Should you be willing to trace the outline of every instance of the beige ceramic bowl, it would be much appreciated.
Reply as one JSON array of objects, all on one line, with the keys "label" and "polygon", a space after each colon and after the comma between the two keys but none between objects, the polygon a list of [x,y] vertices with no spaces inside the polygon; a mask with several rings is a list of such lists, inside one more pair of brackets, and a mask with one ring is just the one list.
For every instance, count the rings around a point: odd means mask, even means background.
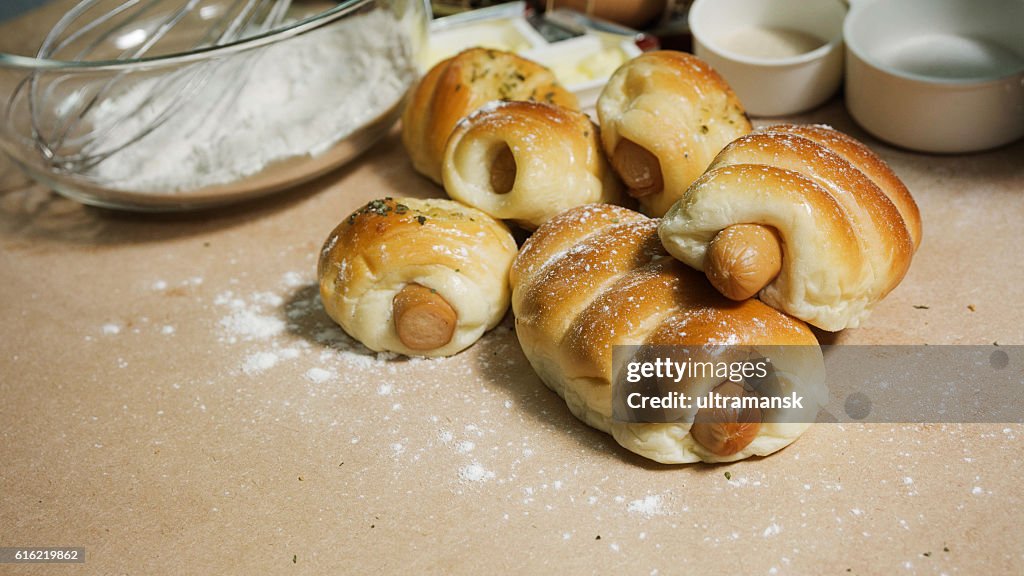
[{"label": "beige ceramic bowl", "polygon": [[756,116],[777,116],[798,113],[821,104],[835,93],[841,81],[843,61],[842,30],[846,7],[842,0],[697,0],[690,9],[689,22],[693,34],[695,54],[712,65],[733,88],[749,113]]},{"label": "beige ceramic bowl", "polygon": [[855,120],[875,136],[894,144],[914,150],[941,153],[958,153],[982,150],[1006,144],[1024,136],[1024,0],[869,0],[855,3],[845,23],[844,34],[847,47],[846,104]]}]

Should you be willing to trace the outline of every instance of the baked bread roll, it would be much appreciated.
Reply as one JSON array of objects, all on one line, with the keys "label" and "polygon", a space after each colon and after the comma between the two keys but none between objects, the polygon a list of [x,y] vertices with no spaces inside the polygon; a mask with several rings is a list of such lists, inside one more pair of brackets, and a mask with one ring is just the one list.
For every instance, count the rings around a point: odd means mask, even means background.
[{"label": "baked bread roll", "polygon": [[413,162],[415,169],[438,183],[442,183],[442,165],[447,139],[459,121],[488,102],[499,100],[533,100],[578,109],[578,102],[575,96],[560,85],[551,71],[541,65],[508,52],[473,47],[437,64],[418,83],[403,114],[403,142]]},{"label": "baked bread roll", "polygon": [[[823,360],[815,338],[806,325],[752,299],[738,304],[719,295],[700,274],[679,263],[664,251],[657,235],[658,221],[621,207],[596,204],[568,210],[539,228],[525,243],[515,261],[510,276],[517,335],[528,360],[546,385],[563,397],[573,414],[593,427],[612,434],[618,443],[634,452],[660,462],[669,463],[733,461],[755,455],[767,455],[789,444],[814,421],[819,407],[825,403]],[[778,393],[797,392],[805,398],[802,410],[772,410],[711,420],[704,411],[684,410],[678,423],[632,423],[613,419],[613,376],[621,373],[622,365],[613,366],[613,346],[632,344],[694,347],[708,354],[732,355],[747,346],[769,356],[776,369]],[[707,377],[682,381],[682,391],[694,396],[714,391],[724,395],[736,395],[721,378]]]},{"label": "baked bread roll", "polygon": [[660,225],[660,236],[667,251],[693,268],[704,271],[720,293],[738,301],[759,294],[762,301],[827,331],[857,327],[870,312],[871,307],[900,283],[922,238],[919,210],[905,186],[879,157],[858,141],[826,126],[773,126],[736,140],[723,150],[708,170],[667,214]]},{"label": "baked bread roll", "polygon": [[506,226],[477,210],[446,199],[384,199],[371,202],[342,221],[325,241],[318,264],[319,289],[326,312],[349,334],[372,350],[395,352],[411,356],[446,356],[464,350],[501,321],[509,305],[508,273],[517,248]]},{"label": "baked bread roll", "polygon": [[692,55],[671,51],[656,51],[642,54],[619,68],[606,85],[597,103],[603,146],[615,170],[625,183],[631,195],[637,198],[642,211],[651,216],[660,217],[680,198],[691,183],[702,174],[718,152],[732,140],[751,131],[752,127],[739,100],[728,85],[707,63]]},{"label": "baked bread roll", "polygon": [[608,166],[600,146],[598,129],[586,114],[543,103],[507,101],[490,103],[460,122],[449,139],[444,159],[443,176],[445,189],[452,198],[475,207],[496,218],[512,220],[527,229],[534,229],[558,213],[572,207],[595,202],[612,202],[619,199],[621,184]]}]

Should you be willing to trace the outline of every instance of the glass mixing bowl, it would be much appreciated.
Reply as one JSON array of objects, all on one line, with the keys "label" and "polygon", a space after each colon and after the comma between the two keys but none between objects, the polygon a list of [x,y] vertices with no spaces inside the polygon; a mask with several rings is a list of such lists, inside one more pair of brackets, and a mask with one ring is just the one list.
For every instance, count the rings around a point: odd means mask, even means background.
[{"label": "glass mixing bowl", "polygon": [[[292,0],[284,17],[259,24],[265,14],[243,13],[246,0],[6,0],[0,10],[0,148],[31,176],[62,194],[88,204],[141,211],[176,211],[220,205],[275,192],[314,178],[350,160],[386,133],[398,118],[408,89],[418,76],[417,59],[425,45],[429,7],[425,0]],[[268,7],[282,0],[265,0]]]}]

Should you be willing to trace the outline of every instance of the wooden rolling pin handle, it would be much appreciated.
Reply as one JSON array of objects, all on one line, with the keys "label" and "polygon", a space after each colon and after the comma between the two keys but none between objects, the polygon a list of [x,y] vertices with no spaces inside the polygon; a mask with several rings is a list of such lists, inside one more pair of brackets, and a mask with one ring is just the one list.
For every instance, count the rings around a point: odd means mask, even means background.
[{"label": "wooden rolling pin handle", "polygon": [[752,297],[774,280],[781,270],[782,260],[782,250],[781,241],[775,229],[769,226],[754,224],[738,224],[726,228],[718,233],[710,244],[705,259],[704,269],[709,280],[715,288],[725,296],[734,300],[745,300]]},{"label": "wooden rolling pin handle", "polygon": [[[752,442],[760,430],[762,419],[761,409],[754,407],[738,410],[727,408],[704,407],[697,412],[690,433],[696,441],[713,453],[719,456],[730,456],[742,450]],[[728,397],[742,397],[747,393],[740,383],[725,381],[713,390],[714,395]]]},{"label": "wooden rolling pin handle", "polygon": [[614,169],[626,185],[631,196],[637,198],[659,193],[664,189],[664,182],[660,163],[657,157],[645,148],[627,139],[622,139],[615,149],[611,161]]},{"label": "wooden rolling pin handle", "polygon": [[457,321],[457,314],[448,302],[435,291],[416,283],[406,285],[393,299],[392,308],[395,328],[399,338],[404,345],[413,350],[424,351],[437,349],[450,342],[454,333]]}]

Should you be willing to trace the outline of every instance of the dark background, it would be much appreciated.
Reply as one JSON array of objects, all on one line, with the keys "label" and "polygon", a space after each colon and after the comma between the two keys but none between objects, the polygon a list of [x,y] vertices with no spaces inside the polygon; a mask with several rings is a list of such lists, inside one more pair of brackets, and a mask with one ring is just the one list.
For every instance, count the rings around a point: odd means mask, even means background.
[{"label": "dark background", "polygon": [[28,10],[29,8],[43,4],[43,0],[3,0],[0,4],[0,20],[4,20],[10,18]]}]

